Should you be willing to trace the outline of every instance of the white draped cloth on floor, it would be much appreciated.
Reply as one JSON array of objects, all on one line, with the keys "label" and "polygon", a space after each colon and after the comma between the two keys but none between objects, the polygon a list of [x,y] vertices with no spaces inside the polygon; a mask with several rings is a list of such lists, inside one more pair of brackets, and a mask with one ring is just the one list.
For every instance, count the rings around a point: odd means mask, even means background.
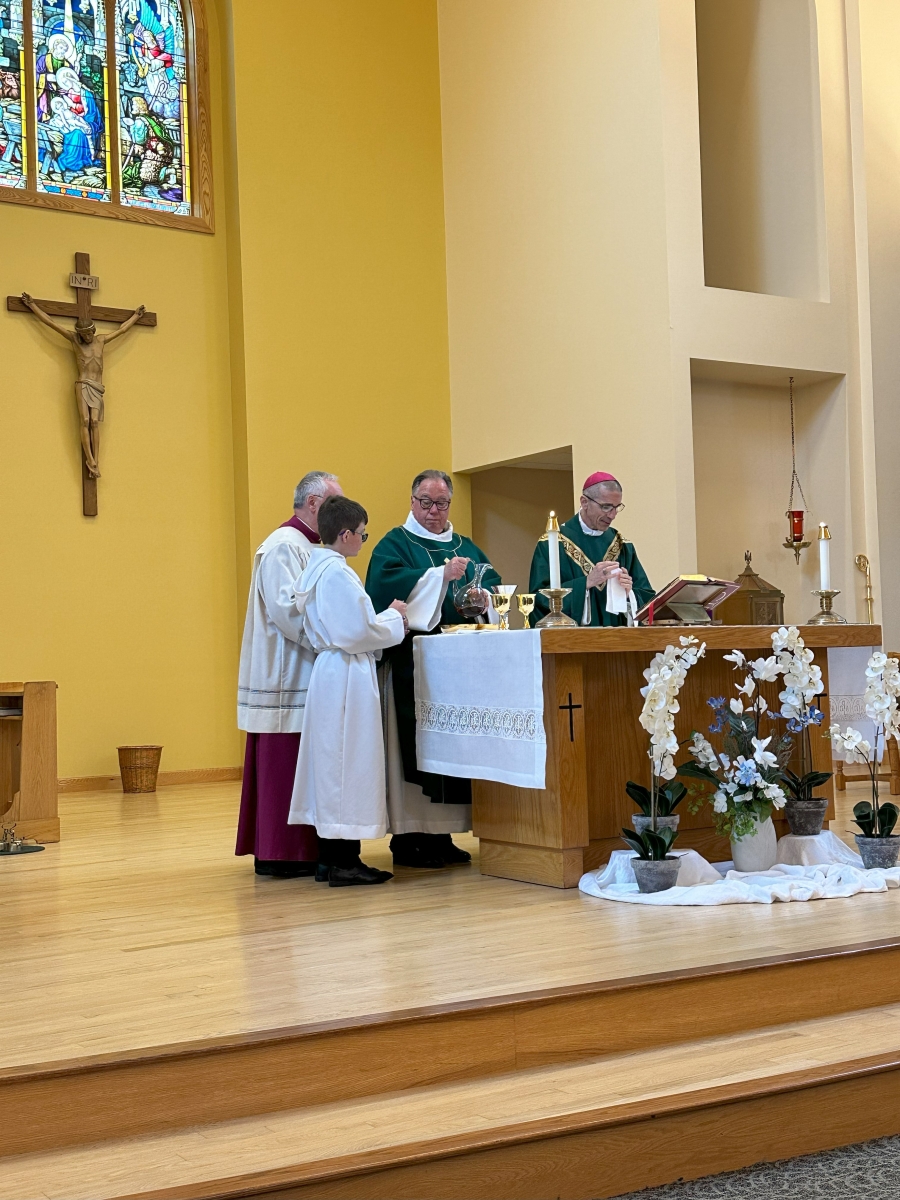
[{"label": "white draped cloth on floor", "polygon": [[861,858],[832,833],[824,832],[816,837],[784,837],[779,842],[779,862],[768,871],[744,873],[733,870],[730,863],[718,864],[718,869],[693,850],[682,852],[677,886],[664,892],[640,895],[631,865],[632,851],[614,851],[606,867],[583,875],[578,885],[582,892],[602,899],[660,906],[703,906],[740,903],[771,903],[848,897],[864,892],[884,892],[900,886],[900,868],[865,870]]},{"label": "white draped cloth on floor", "polygon": [[546,742],[543,720],[543,692],[540,632],[535,630],[465,633],[416,638],[414,644],[417,730],[416,739],[418,765],[422,771],[538,789],[545,788]]}]

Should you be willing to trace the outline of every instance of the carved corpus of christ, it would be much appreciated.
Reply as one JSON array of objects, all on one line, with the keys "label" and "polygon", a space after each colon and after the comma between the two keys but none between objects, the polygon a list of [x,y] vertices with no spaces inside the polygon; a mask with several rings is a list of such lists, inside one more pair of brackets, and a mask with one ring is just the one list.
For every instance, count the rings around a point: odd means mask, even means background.
[{"label": "carved corpus of christ", "polygon": [[37,318],[64,337],[72,344],[77,366],[75,392],[80,421],[80,436],[87,471],[91,478],[100,478],[99,460],[100,424],[104,415],[104,388],[103,383],[104,349],[108,343],[128,332],[145,313],[145,306],[141,305],[110,334],[98,334],[93,321],[77,319],[73,330],[54,321],[27,293],[22,293],[21,300]]}]

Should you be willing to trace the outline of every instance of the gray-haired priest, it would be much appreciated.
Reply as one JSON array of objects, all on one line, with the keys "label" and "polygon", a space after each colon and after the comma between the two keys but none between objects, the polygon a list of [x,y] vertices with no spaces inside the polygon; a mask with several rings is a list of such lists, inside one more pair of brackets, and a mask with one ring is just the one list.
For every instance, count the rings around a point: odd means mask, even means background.
[{"label": "gray-haired priest", "polygon": [[[413,648],[413,633],[438,633],[440,624],[459,624],[476,618],[464,618],[454,607],[450,583],[475,577],[473,563],[489,562],[475,543],[455,531],[448,517],[454,489],[450,477],[442,471],[428,470],[417,475],[412,484],[411,510],[404,524],[389,531],[374,548],[365,585],[377,611],[388,607],[394,600],[406,601],[411,632],[399,646],[386,650],[383,670],[388,768],[387,802],[394,864],[432,868],[470,860],[470,855],[454,844],[450,834],[471,829],[471,781],[419,771],[417,762]],[[488,589],[502,581],[491,567],[484,573],[483,584]]]},{"label": "gray-haired priest", "polygon": [[306,696],[315,656],[312,650],[301,645],[304,621],[295,604],[294,583],[307,565],[313,547],[318,544],[317,513],[326,496],[343,494],[335,475],[315,470],[305,475],[294,490],[294,515],[267,538],[258,549],[254,559],[239,669],[238,726],[247,736],[236,855],[254,854],[256,874],[286,877],[315,874],[318,857],[318,839],[311,825],[288,825]]}]

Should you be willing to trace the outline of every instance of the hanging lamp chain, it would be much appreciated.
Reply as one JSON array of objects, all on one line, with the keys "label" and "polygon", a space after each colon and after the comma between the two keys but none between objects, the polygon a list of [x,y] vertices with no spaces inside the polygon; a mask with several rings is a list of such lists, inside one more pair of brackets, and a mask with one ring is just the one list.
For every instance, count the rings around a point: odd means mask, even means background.
[{"label": "hanging lamp chain", "polygon": [[794,398],[793,392],[794,378],[792,375],[789,380],[790,416],[791,437],[792,471],[789,504],[789,511],[793,509],[795,484],[803,502],[804,510],[808,512],[808,506],[797,471],[796,464],[795,429]]}]

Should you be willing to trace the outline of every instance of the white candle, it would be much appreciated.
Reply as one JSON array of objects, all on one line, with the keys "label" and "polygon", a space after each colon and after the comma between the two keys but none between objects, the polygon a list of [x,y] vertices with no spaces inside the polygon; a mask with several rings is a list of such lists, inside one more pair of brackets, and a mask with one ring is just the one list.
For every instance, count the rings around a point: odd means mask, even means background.
[{"label": "white candle", "polygon": [[550,578],[550,589],[557,589],[561,588],[560,575],[559,544],[559,529],[555,514],[551,510],[547,531]]},{"label": "white candle", "polygon": [[819,555],[820,577],[820,591],[831,591],[830,562],[830,544],[831,536],[827,524],[823,522],[819,524]]}]

